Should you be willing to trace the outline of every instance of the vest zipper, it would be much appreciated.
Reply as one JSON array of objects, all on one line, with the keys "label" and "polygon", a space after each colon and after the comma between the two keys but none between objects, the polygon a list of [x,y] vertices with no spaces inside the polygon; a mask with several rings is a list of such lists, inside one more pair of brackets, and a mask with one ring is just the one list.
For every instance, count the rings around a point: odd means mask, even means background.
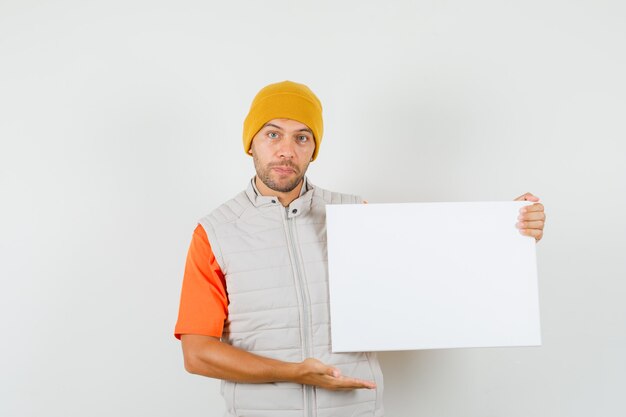
[{"label": "vest zipper", "polygon": [[[296,244],[293,230],[295,222],[295,218],[289,218],[289,208],[285,207],[285,212],[286,226],[288,238],[288,248],[295,267],[296,283],[296,288],[302,309],[301,323],[303,330],[303,346],[306,358],[313,357],[313,353],[310,338],[310,323],[311,319],[310,306],[310,300],[305,280],[301,269],[299,251]],[[310,385],[304,385],[305,403],[305,416],[316,417],[315,408],[313,404],[314,400],[314,387]]]}]

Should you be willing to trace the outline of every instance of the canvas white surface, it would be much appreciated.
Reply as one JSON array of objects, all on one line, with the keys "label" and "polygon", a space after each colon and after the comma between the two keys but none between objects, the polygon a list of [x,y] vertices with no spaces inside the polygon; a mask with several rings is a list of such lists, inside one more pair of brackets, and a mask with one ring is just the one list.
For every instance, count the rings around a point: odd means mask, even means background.
[{"label": "canvas white surface", "polygon": [[529,202],[472,202],[468,203],[424,203],[327,205],[327,224],[332,347],[334,352],[403,350],[472,347],[528,346],[541,344],[538,296],[535,239],[520,234],[515,226],[520,208]]}]

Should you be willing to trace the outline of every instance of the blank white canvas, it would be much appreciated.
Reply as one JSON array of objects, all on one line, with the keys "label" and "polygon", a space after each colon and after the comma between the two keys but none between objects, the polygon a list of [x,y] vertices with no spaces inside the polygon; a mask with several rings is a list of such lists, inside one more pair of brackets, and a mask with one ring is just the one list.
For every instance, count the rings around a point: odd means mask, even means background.
[{"label": "blank white canvas", "polygon": [[327,226],[332,347],[334,352],[403,350],[474,347],[530,346],[541,345],[535,245],[534,238],[521,235],[515,225],[519,211],[527,202],[470,202],[466,203],[424,203],[327,205]]}]

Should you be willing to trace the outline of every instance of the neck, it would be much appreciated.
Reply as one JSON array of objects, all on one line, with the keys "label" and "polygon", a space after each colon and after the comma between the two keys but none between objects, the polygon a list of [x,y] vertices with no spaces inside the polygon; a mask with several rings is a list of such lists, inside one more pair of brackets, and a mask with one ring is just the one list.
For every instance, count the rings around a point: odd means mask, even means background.
[{"label": "neck", "polygon": [[260,194],[264,196],[276,196],[281,204],[285,207],[289,206],[290,203],[299,197],[304,183],[304,177],[300,182],[294,189],[288,192],[282,192],[276,191],[268,187],[255,175],[255,184]]}]

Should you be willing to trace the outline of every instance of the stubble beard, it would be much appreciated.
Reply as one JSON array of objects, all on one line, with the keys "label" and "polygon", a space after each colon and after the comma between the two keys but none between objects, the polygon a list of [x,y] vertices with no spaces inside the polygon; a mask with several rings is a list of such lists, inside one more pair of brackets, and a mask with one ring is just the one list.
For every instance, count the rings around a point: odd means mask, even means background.
[{"label": "stubble beard", "polygon": [[[255,169],[257,173],[257,177],[269,188],[277,192],[285,193],[290,192],[296,188],[300,183],[308,167],[308,163],[302,171],[294,164],[289,161],[269,163],[264,167],[253,153],[253,158]],[[290,181],[286,183],[280,183],[272,178],[272,167],[288,167],[294,170],[296,176]]]}]

